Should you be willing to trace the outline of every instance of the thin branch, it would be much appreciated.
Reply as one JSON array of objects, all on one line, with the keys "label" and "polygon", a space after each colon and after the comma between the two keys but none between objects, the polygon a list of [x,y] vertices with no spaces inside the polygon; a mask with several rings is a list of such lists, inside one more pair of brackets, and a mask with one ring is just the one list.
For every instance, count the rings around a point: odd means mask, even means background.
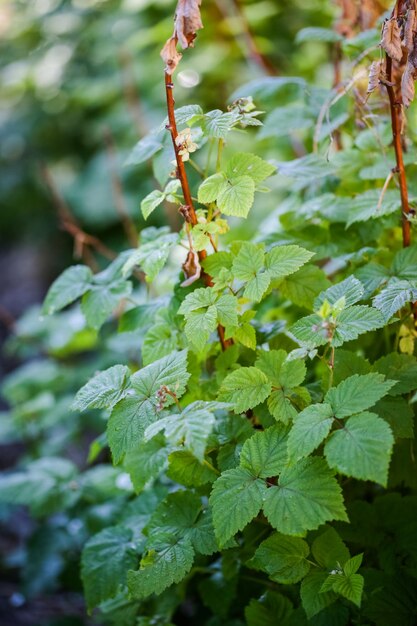
[{"label": "thin branch", "polygon": [[391,119],[392,133],[396,159],[396,168],[398,176],[400,190],[402,214],[402,227],[403,247],[408,247],[411,243],[411,225],[409,219],[410,210],[406,175],[403,157],[403,150],[401,138],[401,112],[402,104],[396,98],[395,91],[392,82],[392,59],[386,54],[386,80],[383,84],[385,85],[389,99]]},{"label": "thin branch", "polygon": [[138,235],[134,224],[128,213],[123,192],[122,184],[117,171],[117,165],[116,152],[112,135],[110,129],[106,128],[104,134],[105,141],[110,173],[112,190],[115,207],[120,219],[127,238],[130,245],[135,248],[138,246]]}]

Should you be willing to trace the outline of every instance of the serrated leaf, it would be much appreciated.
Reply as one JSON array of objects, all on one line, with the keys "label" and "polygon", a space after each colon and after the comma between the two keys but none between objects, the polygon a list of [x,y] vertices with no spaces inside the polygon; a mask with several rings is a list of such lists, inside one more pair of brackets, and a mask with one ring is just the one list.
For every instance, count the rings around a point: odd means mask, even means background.
[{"label": "serrated leaf", "polygon": [[160,228],[149,227],[141,232],[141,242],[138,249],[132,251],[123,268],[123,273],[126,274],[131,271],[134,266],[139,266],[145,274],[148,282],[152,282],[163,268],[167,261],[170,253],[174,246],[179,242],[179,234],[169,232],[169,228],[164,227]]},{"label": "serrated leaf", "polygon": [[357,339],[361,334],[379,329],[385,325],[385,321],[383,315],[377,310],[371,307],[363,305],[355,305],[344,310],[339,314],[336,328],[332,342],[333,347],[338,347],[347,341]]},{"label": "serrated leaf", "polygon": [[308,265],[301,268],[296,272],[283,280],[279,285],[279,289],[283,295],[296,305],[312,310],[314,301],[318,294],[329,286],[329,282],[322,270],[314,265]]},{"label": "serrated leaf", "polygon": [[362,284],[358,279],[353,276],[349,276],[348,278],[330,287],[321,293],[316,299],[314,303],[314,309],[318,311],[325,301],[326,301],[333,305],[343,297],[345,300],[345,306],[348,307],[355,304],[360,300],[361,300],[364,294],[364,289]]},{"label": "serrated leaf", "polygon": [[274,533],[264,541],[263,541],[256,551],[254,556],[248,563],[248,565],[262,571],[266,572],[271,580],[283,584],[293,584],[298,582],[310,571],[310,563],[306,560],[310,552],[308,544],[302,539],[294,537],[289,537],[278,533]]},{"label": "serrated leaf", "polygon": [[232,403],[235,413],[241,413],[256,406],[265,400],[271,392],[272,387],[265,374],[259,369],[255,367],[250,367],[244,368],[242,367],[230,373],[224,380],[219,391],[219,400]]},{"label": "serrated leaf", "polygon": [[198,190],[198,201],[201,203],[210,203],[216,201],[217,198],[221,190],[225,187],[226,183],[226,179],[224,173],[216,173],[203,181]]},{"label": "serrated leaf", "polygon": [[217,309],[213,304],[207,308],[203,308],[193,312],[186,314],[185,334],[192,345],[199,351],[203,349],[207,343],[210,335],[217,327]]},{"label": "serrated leaf", "polygon": [[315,457],[301,460],[297,465],[285,468],[279,478],[276,486],[271,486],[267,491],[263,508],[265,514],[272,526],[284,534],[293,535],[299,535],[308,530],[313,530],[325,522],[333,520],[347,520],[340,487],[323,459]]},{"label": "serrated leaf", "polygon": [[239,531],[243,529],[259,512],[262,506],[264,496],[267,489],[265,482],[255,477],[249,470],[242,468],[237,468],[226,471],[218,478],[214,484],[210,499],[213,515],[213,522],[217,539],[222,546]]},{"label": "serrated leaf", "polygon": [[287,460],[287,440],[289,429],[280,423],[262,432],[258,432],[245,441],[241,452],[240,461],[241,467],[250,470],[255,477],[266,478],[278,475],[285,467]]},{"label": "serrated leaf", "polygon": [[378,294],[373,298],[373,305],[380,310],[386,321],[387,321],[409,302],[417,301],[417,287],[413,284],[406,280],[401,280],[391,279],[386,287]]},{"label": "serrated leaf", "polygon": [[256,185],[272,175],[276,172],[276,167],[268,162],[253,154],[240,152],[234,154],[227,164],[225,172],[229,178],[235,178],[239,176],[250,176]]},{"label": "serrated leaf", "polygon": [[82,553],[81,572],[88,609],[91,610],[102,602],[116,596],[120,586],[125,583],[128,569],[132,567],[137,559],[132,541],[132,530],[121,526],[115,526],[106,529],[95,535],[87,542]]},{"label": "serrated leaf", "polygon": [[388,476],[388,470],[394,441],[391,429],[386,422],[373,413],[365,412],[349,418],[342,429],[334,432],[326,443],[324,451],[329,466],[343,474],[364,480],[372,480],[386,487]]},{"label": "serrated leaf", "polygon": [[151,441],[143,441],[126,454],[124,465],[131,478],[136,493],[140,493],[151,479],[158,477],[161,472],[167,467],[168,463],[169,448],[168,448],[164,437],[162,435],[154,437]]},{"label": "serrated leaf", "polygon": [[210,137],[224,140],[236,121],[236,118],[233,112],[224,113],[220,110],[213,110],[204,115],[203,126],[205,133]]},{"label": "serrated leaf", "polygon": [[199,487],[208,483],[212,482],[216,479],[218,474],[207,464],[205,458],[201,463],[189,450],[178,450],[171,453],[169,457],[169,464],[167,476],[176,482],[187,487]]},{"label": "serrated leaf", "polygon": [[392,269],[395,276],[401,279],[408,280],[413,280],[417,279],[417,246],[413,245],[402,249],[398,252],[396,254],[394,258]]},{"label": "serrated leaf", "polygon": [[325,402],[329,404],[332,408],[334,416],[341,419],[346,417],[363,411],[371,407],[390,391],[395,383],[390,380],[385,380],[384,375],[373,373],[362,375],[356,374],[344,380],[336,387],[329,390],[325,397]]},{"label": "serrated leaf", "polygon": [[43,313],[50,315],[64,308],[79,298],[91,288],[91,283],[93,275],[90,269],[86,266],[81,265],[77,265],[69,268],[62,273],[53,283],[49,289],[43,305]]},{"label": "serrated leaf", "polygon": [[360,607],[364,583],[364,578],[358,574],[353,574],[349,576],[339,576],[333,585],[333,590],[340,595],[353,602],[356,606]]},{"label": "serrated leaf", "polygon": [[225,184],[220,189],[217,198],[217,203],[218,207],[225,215],[246,218],[253,204],[254,200],[255,184],[253,180],[250,176],[239,176],[230,180],[226,180]]},{"label": "serrated leaf", "polygon": [[392,380],[398,381],[389,391],[390,395],[398,395],[412,391],[417,388],[417,360],[413,355],[401,354],[394,352],[382,357],[373,364],[373,369]]},{"label": "serrated leaf", "polygon": [[160,431],[164,431],[166,437],[172,444],[177,445],[183,442],[185,447],[202,463],[208,439],[212,431],[215,421],[212,411],[196,408],[191,404],[184,409],[181,413],[170,415],[159,420],[147,428],[145,436],[148,440]]},{"label": "serrated leaf", "polygon": [[[187,351],[173,353],[143,368],[131,376],[131,384],[136,393],[135,397],[129,397],[126,401],[115,406],[108,422],[108,438],[113,457],[114,463],[119,463],[127,452],[133,449],[142,441],[145,429],[158,417],[159,409],[156,394],[164,386],[169,388],[179,398],[184,393],[187,381],[190,375],[187,371]],[[168,406],[174,402],[173,398],[167,394],[164,405]]]},{"label": "serrated leaf", "polygon": [[176,329],[172,327],[172,324],[164,322],[154,324],[147,332],[142,343],[142,356],[143,364],[147,365],[173,352],[178,346],[178,335]]},{"label": "serrated leaf", "polygon": [[88,326],[98,331],[100,328],[117,307],[121,301],[130,295],[132,290],[132,285],[130,281],[118,280],[112,284],[100,286],[96,285],[91,288],[82,298],[81,305],[81,309],[86,319]]},{"label": "serrated leaf", "polygon": [[274,246],[266,255],[265,262],[267,270],[273,278],[283,278],[297,271],[299,268],[310,260],[315,254],[295,245],[287,245],[283,246]]},{"label": "serrated leaf", "polygon": [[293,613],[293,606],[288,598],[278,593],[269,590],[257,600],[252,599],[249,604],[245,609],[245,616],[248,626],[275,626],[279,625],[286,626]]},{"label": "serrated leaf", "polygon": [[302,581],[300,589],[300,593],[302,605],[307,615],[308,619],[310,619],[337,600],[337,596],[335,592],[331,591],[324,593],[320,591],[324,582],[328,577],[327,573],[313,568],[306,577]]},{"label": "serrated leaf", "polygon": [[305,409],[295,417],[293,426],[288,437],[288,453],[291,460],[296,461],[307,456],[316,449],[329,433],[333,423],[333,410],[329,404],[313,404]]},{"label": "serrated leaf", "polygon": [[189,537],[177,537],[167,534],[161,533],[154,536],[148,543],[148,551],[142,558],[139,571],[129,570],[127,578],[128,587],[132,598],[139,600],[154,594],[158,595],[174,583],[180,582],[191,569],[194,559],[194,550]]},{"label": "serrated leaf", "polygon": [[158,135],[154,135],[150,134],[141,139],[134,147],[126,161],[125,165],[137,165],[142,163],[146,161],[163,148],[163,143],[158,137]]},{"label": "serrated leaf", "polygon": [[129,370],[126,366],[120,365],[116,365],[97,374],[85,385],[78,391],[71,408],[74,410],[83,411],[93,408],[110,408],[123,397],[127,393]]}]

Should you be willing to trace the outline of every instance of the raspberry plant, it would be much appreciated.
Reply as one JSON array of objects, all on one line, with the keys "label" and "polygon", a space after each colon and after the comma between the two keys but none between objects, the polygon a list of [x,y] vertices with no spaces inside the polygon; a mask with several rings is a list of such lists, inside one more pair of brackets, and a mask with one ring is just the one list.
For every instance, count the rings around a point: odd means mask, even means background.
[{"label": "raspberry plant", "polygon": [[[44,315],[51,315],[60,331],[80,310],[86,321],[85,333],[100,331],[107,340],[97,373],[89,377],[87,365],[72,373],[70,392],[63,382],[68,370],[50,360],[38,371],[30,365],[7,380],[3,392],[20,415],[35,389],[49,410],[68,416],[69,402],[75,419],[98,424],[102,431],[90,448],[89,467],[82,472],[66,458],[38,458],[0,480],[0,500],[29,506],[35,516],[45,517],[63,511],[89,519],[80,561],[88,611],[98,610],[104,623],[169,626],[185,619],[208,626],[321,625],[325,626],[414,624],[417,618],[416,485],[413,426],[417,384],[415,305],[417,298],[417,246],[413,245],[415,183],[409,174],[415,170],[414,126],[407,137],[402,97],[410,105],[410,75],[414,80],[415,2],[399,2],[383,24],[382,44],[387,59],[372,62],[367,95],[364,75],[374,57],[379,27],[356,33],[357,21],[341,20],[334,29],[305,28],[298,36],[299,43],[319,39],[334,47],[338,68],[344,53],[348,77],[326,90],[296,78],[270,77],[242,86],[230,99],[228,109],[205,112],[197,103],[174,108],[175,71],[182,57],[177,47],[191,48],[201,23],[199,1],[179,0],[174,33],[163,48],[167,118],[135,146],[128,162],[136,165],[151,158],[160,187],[141,199],[142,217],[150,220],[166,204],[177,209],[183,221],[180,231],[150,225],[139,233],[139,246],[122,252],[103,270],[95,273],[86,265],[72,265],[52,284],[44,304]],[[261,208],[267,191],[279,200],[273,218],[261,209],[244,240],[235,234],[256,205]],[[292,160],[280,161],[277,138],[286,138],[304,152]],[[261,154],[245,149],[258,137]],[[51,392],[60,398],[57,408],[47,403]],[[112,464],[99,462],[109,447]],[[270,108],[277,96],[281,105]],[[269,112],[262,118],[263,102]]]}]

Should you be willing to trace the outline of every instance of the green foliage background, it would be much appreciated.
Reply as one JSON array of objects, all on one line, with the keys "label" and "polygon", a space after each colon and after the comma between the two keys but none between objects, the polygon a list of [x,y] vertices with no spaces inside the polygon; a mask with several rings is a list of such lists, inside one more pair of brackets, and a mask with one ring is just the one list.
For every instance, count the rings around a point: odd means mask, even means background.
[{"label": "green foliage background", "polygon": [[[0,421],[1,446],[20,451],[0,480],[1,519],[5,529],[19,528],[24,511],[30,510],[29,528],[18,547],[7,545],[1,575],[23,594],[35,625],[38,597],[51,606],[60,594],[83,592],[99,623],[167,626],[171,624],[325,626],[414,624],[416,620],[416,478],[413,431],[417,383],[416,334],[409,304],[417,299],[417,248],[401,249],[399,193],[392,182],[381,201],[381,188],[394,162],[388,113],[382,90],[365,110],[354,90],[364,93],[369,60],[378,57],[379,26],[342,42],[331,28],[339,9],[328,1],[266,1],[241,3],[255,44],[279,75],[271,78],[248,52],[246,29],[229,2],[203,4],[204,30],[199,33],[195,49],[186,52],[175,77],[179,126],[195,128],[200,149],[192,156],[207,178],[187,166],[201,218],[221,209],[222,217],[192,231],[195,249],[210,249],[209,234],[220,241],[221,252],[208,256],[203,267],[214,278],[214,287],[181,286],[185,236],[177,209],[182,194],[174,184],[164,194],[173,156],[164,131],[154,134],[166,117],[160,47],[172,31],[172,1],[39,0],[2,6],[2,121],[1,236],[5,244],[35,240],[40,253],[48,256],[46,274],[52,278],[71,263],[72,240],[60,233],[57,210],[42,174],[46,168],[81,227],[117,252],[113,263],[95,254],[96,274],[84,265],[70,267],[52,286],[43,305],[31,306],[15,324],[4,354],[23,363],[5,379],[1,390],[7,404]],[[118,173],[127,210],[140,233],[140,246],[132,252],[115,206],[110,175]],[[413,106],[409,113],[407,167],[412,203],[417,195]],[[226,109],[234,99],[252,96],[264,125],[246,126],[244,111]],[[41,624],[88,623],[89,617],[75,609],[54,611]],[[346,93],[332,90],[335,46],[341,44]],[[215,333],[219,323],[235,344],[222,352]],[[344,149],[336,153],[331,135],[339,128]],[[213,156],[224,139],[225,145],[217,173]],[[334,101],[319,127],[317,122],[325,103]],[[115,153],[109,154],[105,139],[110,132]]]}]

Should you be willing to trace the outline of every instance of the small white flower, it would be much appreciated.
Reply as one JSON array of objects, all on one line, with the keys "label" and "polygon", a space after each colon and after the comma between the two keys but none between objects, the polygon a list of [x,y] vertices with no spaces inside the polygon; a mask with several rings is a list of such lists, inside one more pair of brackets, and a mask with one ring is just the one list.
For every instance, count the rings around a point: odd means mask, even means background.
[{"label": "small white flower", "polygon": [[179,132],[175,140],[176,145],[179,149],[178,153],[181,157],[183,162],[189,161],[189,155],[194,152],[198,149],[198,145],[192,141],[191,128],[187,128]]}]

